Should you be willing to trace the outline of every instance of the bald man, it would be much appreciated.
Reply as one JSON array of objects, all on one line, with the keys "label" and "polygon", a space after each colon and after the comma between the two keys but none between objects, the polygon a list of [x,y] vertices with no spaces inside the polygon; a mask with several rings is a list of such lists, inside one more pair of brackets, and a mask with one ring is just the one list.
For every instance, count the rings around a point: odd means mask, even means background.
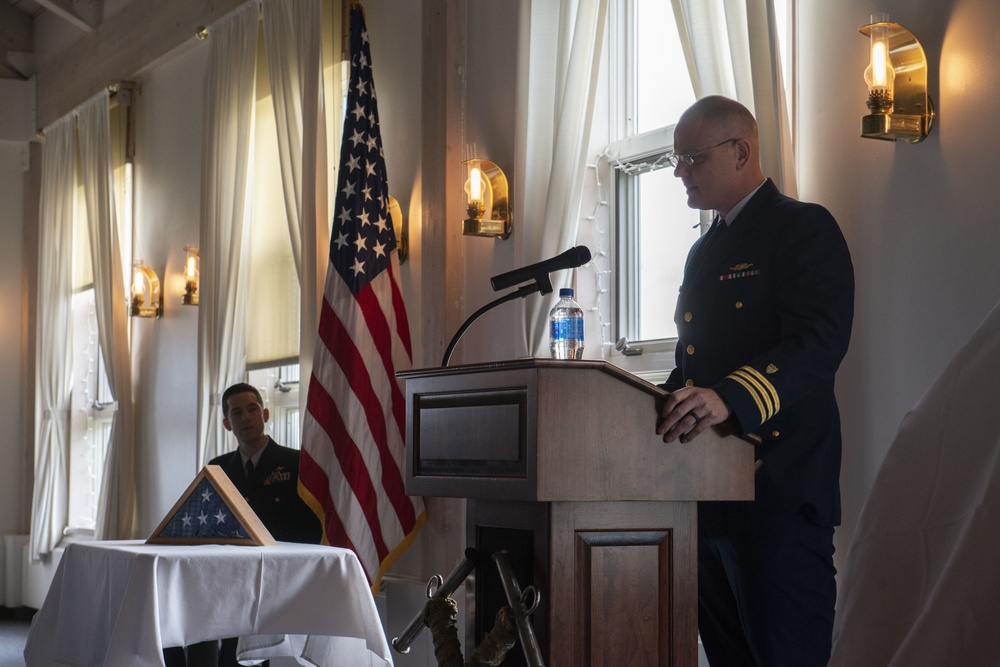
[{"label": "bald man", "polygon": [[726,422],[755,444],[757,464],[755,501],[699,503],[699,630],[710,664],[717,666],[826,665],[830,654],[836,590],[832,535],[840,520],[839,482],[841,443],[839,414],[834,393],[834,376],[848,348],[853,318],[854,280],[850,253],[836,221],[823,207],[786,198],[762,172],[757,126],[752,114],[736,101],[716,96],[700,99],[682,115],[675,129],[671,163],[692,208],[715,211],[713,227],[690,248],[674,317],[678,327],[675,367],[664,386],[671,392],[658,411],[656,431],[666,443],[693,441],[705,429]]}]

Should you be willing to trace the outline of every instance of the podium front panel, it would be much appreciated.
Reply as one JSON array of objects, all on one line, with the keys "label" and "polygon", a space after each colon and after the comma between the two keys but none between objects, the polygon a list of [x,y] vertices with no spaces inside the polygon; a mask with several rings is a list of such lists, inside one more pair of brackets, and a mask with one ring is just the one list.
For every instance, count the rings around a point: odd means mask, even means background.
[{"label": "podium front panel", "polygon": [[412,378],[407,379],[407,455],[406,460],[407,492],[411,495],[533,500],[536,486],[535,425],[536,421],[537,385],[535,372],[526,369],[477,374],[466,374]]}]

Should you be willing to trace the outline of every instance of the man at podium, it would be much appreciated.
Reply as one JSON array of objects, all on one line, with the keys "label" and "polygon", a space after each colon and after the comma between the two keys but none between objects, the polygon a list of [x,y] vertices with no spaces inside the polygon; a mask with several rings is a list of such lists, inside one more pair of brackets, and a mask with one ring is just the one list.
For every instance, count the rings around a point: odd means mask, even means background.
[{"label": "man at podium", "polygon": [[674,317],[678,327],[675,368],[664,386],[671,391],[658,416],[657,432],[665,441],[687,443],[709,427],[726,421],[756,446],[755,501],[700,502],[698,510],[699,550],[699,632],[712,665],[827,665],[830,653],[836,591],[832,535],[840,520],[839,480],[841,445],[839,414],[834,394],[834,376],[848,347],[853,317],[854,281],[850,253],[836,221],[825,208],[786,197],[762,173],[756,120],[743,105],[721,96],[700,99],[682,115],[675,129],[674,173],[686,189],[689,207],[717,212],[713,227],[690,248]]}]

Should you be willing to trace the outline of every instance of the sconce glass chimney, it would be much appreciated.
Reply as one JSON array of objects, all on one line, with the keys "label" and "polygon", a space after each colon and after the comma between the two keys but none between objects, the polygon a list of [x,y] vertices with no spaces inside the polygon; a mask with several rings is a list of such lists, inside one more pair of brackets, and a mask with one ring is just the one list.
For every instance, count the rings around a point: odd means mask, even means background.
[{"label": "sconce glass chimney", "polygon": [[867,106],[875,113],[887,113],[892,111],[893,89],[895,71],[889,55],[889,29],[887,13],[876,13],[871,15],[870,48],[870,63],[865,72],[864,77],[869,89],[869,99]]},{"label": "sconce glass chimney", "polygon": [[185,292],[182,301],[184,305],[199,305],[199,295],[198,291],[200,270],[199,263],[200,262],[199,251],[198,247],[185,247],[186,256],[184,272],[185,288]]}]

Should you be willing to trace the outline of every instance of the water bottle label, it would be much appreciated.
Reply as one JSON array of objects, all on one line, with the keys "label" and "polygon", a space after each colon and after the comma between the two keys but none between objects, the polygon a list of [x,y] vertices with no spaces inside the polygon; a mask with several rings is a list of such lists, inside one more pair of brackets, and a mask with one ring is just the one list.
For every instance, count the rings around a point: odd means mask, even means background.
[{"label": "water bottle label", "polygon": [[558,320],[550,322],[550,336],[553,341],[566,341],[570,340],[577,341],[583,341],[584,337],[584,327],[582,318],[569,318],[562,320]]}]

